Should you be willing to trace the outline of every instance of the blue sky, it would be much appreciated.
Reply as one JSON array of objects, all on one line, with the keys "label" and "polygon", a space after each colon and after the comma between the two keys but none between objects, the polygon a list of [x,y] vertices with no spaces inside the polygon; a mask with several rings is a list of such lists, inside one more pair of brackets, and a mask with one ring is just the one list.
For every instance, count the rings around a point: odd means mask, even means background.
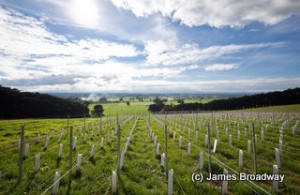
[{"label": "blue sky", "polygon": [[28,91],[51,92],[127,92],[144,93],[187,92],[191,93],[204,92],[262,92],[300,87],[300,1],[267,0],[242,1],[222,0],[133,0],[129,1],[121,0],[64,0],[14,0],[6,1],[0,0],[0,84]]}]

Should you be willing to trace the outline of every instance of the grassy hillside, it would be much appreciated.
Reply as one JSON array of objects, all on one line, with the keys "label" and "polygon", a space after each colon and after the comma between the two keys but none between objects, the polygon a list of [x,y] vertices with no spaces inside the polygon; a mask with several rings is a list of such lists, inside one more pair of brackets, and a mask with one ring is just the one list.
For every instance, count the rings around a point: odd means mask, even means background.
[{"label": "grassy hillside", "polygon": [[245,111],[262,112],[300,112],[300,104],[294,104],[292,105],[288,105],[276,106],[264,107],[248,109],[244,109],[241,111]]}]

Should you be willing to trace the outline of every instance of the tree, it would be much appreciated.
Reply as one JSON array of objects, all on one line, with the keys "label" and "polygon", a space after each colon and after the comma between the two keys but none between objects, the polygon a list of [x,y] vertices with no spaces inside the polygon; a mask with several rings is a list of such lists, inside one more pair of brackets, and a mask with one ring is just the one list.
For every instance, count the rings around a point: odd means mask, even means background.
[{"label": "tree", "polygon": [[108,103],[108,101],[106,97],[101,97],[99,100],[100,103]]},{"label": "tree", "polygon": [[126,101],[126,105],[129,106],[130,106],[130,101]]},{"label": "tree", "polygon": [[160,112],[164,106],[163,104],[158,105],[160,104],[150,104],[148,110],[148,111],[153,112]]},{"label": "tree", "polygon": [[102,117],[103,115],[104,110],[102,105],[95,105],[94,108],[93,112],[92,110],[92,115],[96,117]]},{"label": "tree", "polygon": [[177,102],[180,104],[184,104],[184,100],[182,99],[177,99]]},{"label": "tree", "polygon": [[64,116],[77,117],[85,115],[89,117],[89,111],[85,103],[85,105],[76,101],[73,101],[69,99],[65,99],[46,94],[35,93],[27,92],[22,92],[16,89],[12,89],[7,87],[2,87],[0,84],[0,118],[5,118],[9,119],[16,118],[14,119],[21,118],[48,117],[51,116]]},{"label": "tree", "polygon": [[157,97],[152,101],[157,105],[163,105],[163,101],[159,98]]},{"label": "tree", "polygon": [[148,111],[155,112],[160,112],[164,106],[164,104],[162,100],[159,98],[157,97],[153,100],[154,104],[149,105]]}]

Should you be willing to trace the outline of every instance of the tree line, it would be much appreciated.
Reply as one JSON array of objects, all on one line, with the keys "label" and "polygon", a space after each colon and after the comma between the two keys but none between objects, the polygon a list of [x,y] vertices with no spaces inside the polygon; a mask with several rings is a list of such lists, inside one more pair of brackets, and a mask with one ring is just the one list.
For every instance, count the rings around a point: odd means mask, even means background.
[{"label": "tree line", "polygon": [[196,111],[229,110],[236,110],[240,109],[261,107],[281,105],[298,104],[300,103],[300,88],[295,88],[293,89],[288,89],[284,91],[277,91],[252,95],[246,95],[241,97],[237,97],[225,99],[220,99],[209,102],[204,104],[200,103],[181,103],[177,105],[164,105],[162,101],[155,99],[154,104],[149,105],[149,111],[154,112],[166,112],[189,111]]},{"label": "tree line", "polygon": [[35,118],[40,117],[67,117],[68,114],[71,117],[83,117],[84,115],[89,116],[89,110],[86,105],[81,103],[69,100],[56,97],[46,94],[35,93],[29,92],[22,92],[17,89],[13,89],[8,87],[4,87],[0,85],[0,118],[5,119]]}]

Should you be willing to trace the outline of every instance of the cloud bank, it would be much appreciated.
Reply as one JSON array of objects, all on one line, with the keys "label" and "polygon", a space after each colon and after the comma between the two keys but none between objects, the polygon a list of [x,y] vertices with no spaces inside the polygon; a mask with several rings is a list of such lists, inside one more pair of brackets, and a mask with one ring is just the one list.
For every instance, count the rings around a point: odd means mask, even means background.
[{"label": "cloud bank", "polygon": [[237,1],[233,0],[171,0],[133,0],[129,1],[125,0],[110,0],[117,7],[121,9],[128,10],[138,17],[146,17],[158,13],[174,21],[178,21],[183,24],[190,27],[196,26],[207,25],[220,28],[221,27],[228,26],[237,28],[242,27],[252,22],[257,21],[261,22],[267,25],[272,25],[284,20],[294,14],[299,14],[300,6],[300,2],[295,0],[255,0],[251,1],[245,0],[241,0]]}]

